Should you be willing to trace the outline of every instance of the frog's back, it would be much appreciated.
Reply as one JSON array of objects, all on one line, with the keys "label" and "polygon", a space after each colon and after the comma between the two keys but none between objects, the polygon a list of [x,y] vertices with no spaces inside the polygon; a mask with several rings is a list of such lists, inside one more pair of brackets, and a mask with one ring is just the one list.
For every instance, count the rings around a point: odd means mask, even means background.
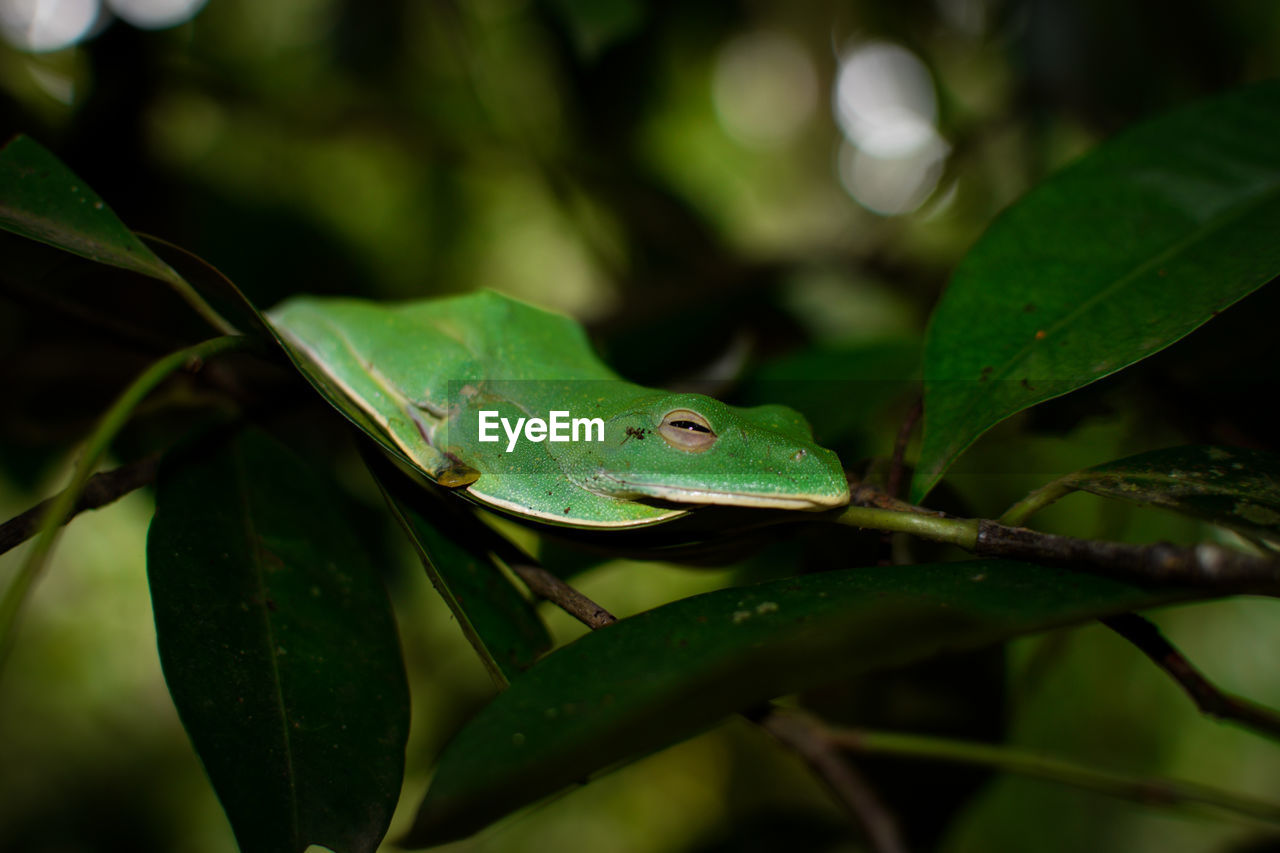
[{"label": "frog's back", "polygon": [[383,305],[354,299],[301,296],[291,299],[271,311],[270,320],[327,364],[347,363],[351,374],[367,373],[415,403],[437,404],[448,398],[450,382],[468,382],[480,379],[613,379],[617,376],[596,357],[581,327],[569,318],[543,310],[490,290],[460,296]]},{"label": "frog's back", "polygon": [[570,318],[541,309],[497,292],[484,290],[444,299],[406,303],[392,310],[448,339],[467,352],[470,366],[479,369],[470,375],[450,377],[456,379],[613,379],[617,376],[598,359],[581,326]]}]

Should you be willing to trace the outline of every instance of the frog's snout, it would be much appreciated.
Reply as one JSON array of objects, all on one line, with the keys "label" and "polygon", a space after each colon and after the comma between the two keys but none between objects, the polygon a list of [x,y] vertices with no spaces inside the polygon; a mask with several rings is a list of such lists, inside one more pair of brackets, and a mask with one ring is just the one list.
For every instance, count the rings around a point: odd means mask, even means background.
[{"label": "frog's snout", "polygon": [[795,483],[804,483],[808,485],[804,490],[804,498],[815,509],[825,509],[846,505],[850,497],[848,481],[838,457],[833,451],[821,447],[809,448],[800,447],[790,451],[786,458],[793,473],[790,479]]}]

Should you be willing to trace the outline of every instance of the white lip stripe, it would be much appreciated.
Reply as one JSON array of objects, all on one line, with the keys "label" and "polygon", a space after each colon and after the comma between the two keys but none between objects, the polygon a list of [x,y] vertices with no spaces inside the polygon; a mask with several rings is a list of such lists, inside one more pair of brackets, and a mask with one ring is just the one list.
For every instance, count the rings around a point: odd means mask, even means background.
[{"label": "white lip stripe", "polygon": [[615,478],[610,478],[616,485],[646,490],[641,496],[682,503],[700,503],[761,508],[796,509],[824,509],[842,506],[848,503],[850,494],[847,488],[838,498],[833,499],[826,495],[796,495],[774,496],[710,490],[685,489],[655,484],[626,482]]},{"label": "white lip stripe", "polygon": [[641,519],[629,519],[621,521],[602,521],[569,517],[535,510],[522,504],[494,497],[479,490],[473,485],[466,488],[467,492],[486,505],[497,507],[519,517],[530,517],[567,527],[587,527],[619,529],[646,526],[680,517],[688,514],[689,510],[673,510],[663,514]]}]

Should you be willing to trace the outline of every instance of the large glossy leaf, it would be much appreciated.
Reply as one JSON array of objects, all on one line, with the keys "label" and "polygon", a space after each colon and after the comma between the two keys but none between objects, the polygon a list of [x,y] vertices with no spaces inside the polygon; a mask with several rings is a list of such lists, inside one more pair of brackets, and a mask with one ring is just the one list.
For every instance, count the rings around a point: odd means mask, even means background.
[{"label": "large glossy leaf", "polygon": [[1280,541],[1280,458],[1275,454],[1251,449],[1208,446],[1189,446],[1152,451],[1099,465],[1064,477],[1049,486],[1055,492],[1079,490],[1143,505],[1160,507],[1207,520],[1251,536]]},{"label": "large glossy leaf", "polygon": [[341,853],[375,850],[388,825],[400,789],[409,718],[407,687],[390,605],[384,589],[332,498],[329,486],[279,444],[261,434],[250,434],[216,449],[167,459],[158,482],[157,508],[148,539],[148,570],[161,659],[169,690],[245,853],[301,851],[314,842]]},{"label": "large glossy leaf", "polygon": [[508,812],[562,788],[620,760],[635,757],[685,737],[731,713],[770,698],[867,671],[917,661],[943,652],[974,648],[1022,634],[1187,598],[1187,592],[1149,590],[1097,576],[1006,561],[978,561],[935,565],[849,569],[715,592],[678,601],[604,628],[546,656],[473,719],[447,747],[408,841],[422,846],[467,835]]},{"label": "large glossy leaf", "polygon": [[183,297],[210,325],[226,334],[235,329],[203,300],[183,277],[145,245],[116,215],[92,189],[43,146],[26,136],[17,136],[0,150],[0,228],[101,263],[122,268],[165,282]]},{"label": "large glossy leaf", "polygon": [[418,485],[375,460],[375,475],[393,515],[408,535],[438,592],[442,595],[472,645],[498,684],[504,687],[553,645],[550,636],[532,603],[516,589],[501,568],[488,544],[497,535],[466,512],[433,495],[434,486]]},{"label": "large glossy leaf", "polygon": [[179,276],[132,233],[97,194],[47,150],[29,137],[19,135],[0,150],[0,227],[99,262],[121,267],[164,281],[172,281]]},{"label": "large glossy leaf", "polygon": [[918,501],[930,490],[954,459],[982,433],[1009,415],[1104,377],[1173,343],[1280,272],[1280,81],[1272,81],[1208,100],[1141,125],[1113,139],[1041,185],[999,217],[961,263],[934,314],[926,342],[924,442],[911,495]]},{"label": "large glossy leaf", "polygon": [[[132,232],[81,179],[38,143],[26,136],[17,136],[0,151],[0,228],[92,260],[136,272],[168,283],[209,323],[228,332],[237,329],[264,337],[275,334],[256,306],[231,282],[207,261],[154,237],[144,241]],[[362,429],[394,453],[394,448],[368,419],[305,358],[277,337],[287,356],[318,391]]]}]

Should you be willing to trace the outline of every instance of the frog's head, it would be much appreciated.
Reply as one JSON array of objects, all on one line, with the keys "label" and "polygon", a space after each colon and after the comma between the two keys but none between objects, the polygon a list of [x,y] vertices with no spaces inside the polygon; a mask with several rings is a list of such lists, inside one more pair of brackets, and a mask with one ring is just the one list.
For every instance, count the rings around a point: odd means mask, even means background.
[{"label": "frog's head", "polygon": [[582,487],[599,494],[631,500],[646,498],[679,503],[818,510],[844,505],[849,499],[848,483],[836,454],[813,443],[810,426],[797,411],[777,405],[738,409],[701,394],[647,395],[631,402],[606,421],[603,443],[579,443],[564,464],[567,474]]}]

